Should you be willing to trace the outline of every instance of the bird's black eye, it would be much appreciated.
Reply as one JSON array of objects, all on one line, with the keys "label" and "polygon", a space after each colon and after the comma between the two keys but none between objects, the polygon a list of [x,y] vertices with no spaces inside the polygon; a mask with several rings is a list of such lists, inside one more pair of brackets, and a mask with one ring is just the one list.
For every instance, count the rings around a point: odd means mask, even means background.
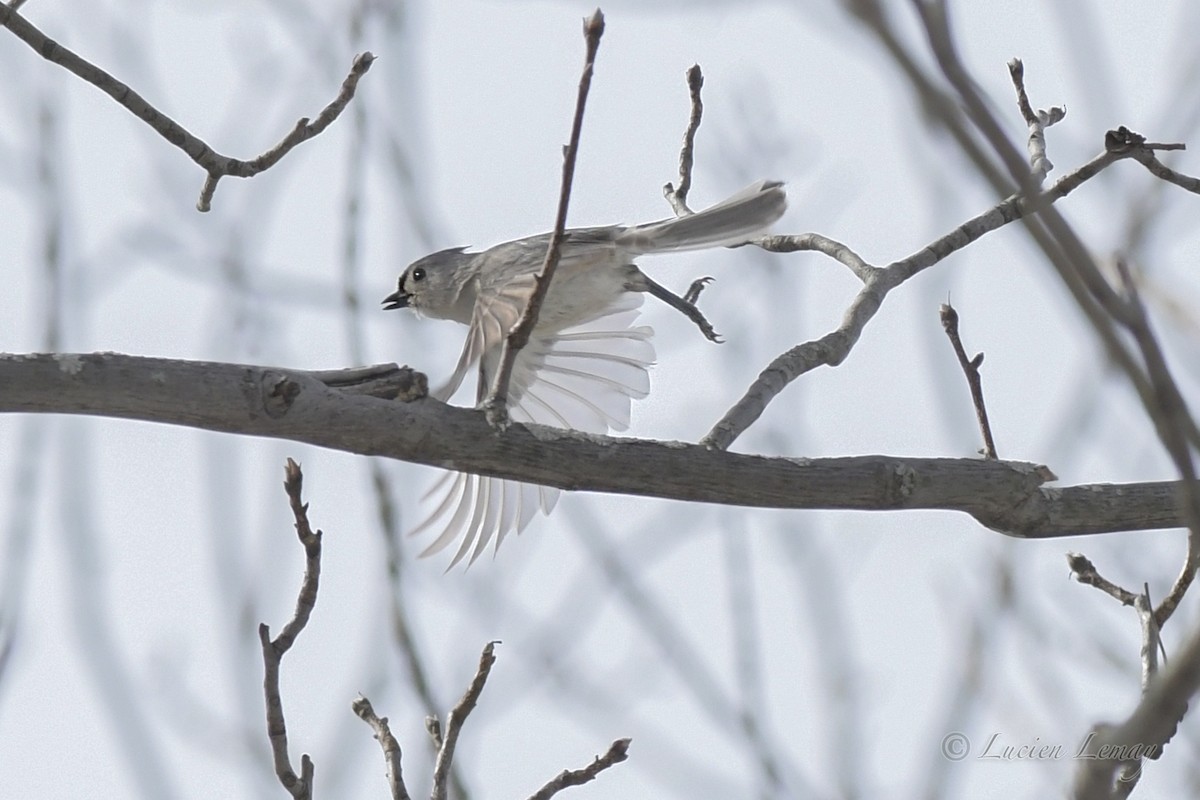
[{"label": "bird's black eye", "polygon": [[418,267],[412,270],[411,276],[413,281],[417,282],[422,281],[426,277],[426,273],[424,268]]}]

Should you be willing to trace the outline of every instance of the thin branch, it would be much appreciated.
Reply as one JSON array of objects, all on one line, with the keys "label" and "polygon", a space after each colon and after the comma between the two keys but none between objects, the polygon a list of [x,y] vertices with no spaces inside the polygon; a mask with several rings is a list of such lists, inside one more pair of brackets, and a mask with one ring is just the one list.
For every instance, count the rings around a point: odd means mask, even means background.
[{"label": "thin branch", "polygon": [[1122,158],[1133,157],[1131,152],[1106,151],[1072,173],[1062,178],[1031,201],[1014,196],[965,222],[920,250],[882,269],[866,264],[850,247],[814,234],[769,236],[755,243],[773,252],[812,250],[828,255],[848,267],[865,284],[846,311],[841,326],[822,337],[800,344],[774,359],[701,441],[707,447],[726,449],[761,416],[770,402],[794,380],[820,366],[837,366],[846,358],[890,291],[922,271],[937,264],[989,233],[1047,206],[1064,197],[1104,169]]},{"label": "thin branch", "polygon": [[245,161],[222,155],[170,117],[161,112],[128,86],[107,72],[51,39],[15,11],[19,4],[0,5],[0,26],[6,27],[45,59],[61,67],[103,91],[178,148],[208,173],[196,207],[202,212],[209,211],[217,182],[224,176],[248,178],[270,168],[297,145],[319,134],[340,115],[353,97],[359,80],[369,69],[374,59],[372,53],[364,52],[356,57],[337,97],[319,113],[315,122],[303,117],[278,144],[254,159]]},{"label": "thin branch", "polygon": [[1061,107],[1053,107],[1048,111],[1042,110],[1034,111],[1028,98],[1024,84],[1024,68],[1021,60],[1015,57],[1008,64],[1012,81],[1017,94],[1018,108],[1029,129],[1028,148],[1032,180],[1040,186],[1047,174],[1054,168],[1046,153],[1045,129],[1065,119],[1065,109]]},{"label": "thin branch", "polygon": [[478,702],[491,669],[495,662],[494,649],[498,642],[493,641],[486,644],[481,654],[479,665],[476,673],[466,692],[449,714],[445,731],[436,758],[434,771],[432,800],[447,800],[447,785],[455,749],[463,724]]},{"label": "thin branch", "polygon": [[958,325],[959,319],[957,311],[948,303],[940,306],[940,319],[968,383],[973,403],[984,442],[983,455],[991,460],[998,458],[983,396],[982,383],[979,367],[983,364],[984,356],[982,352],[969,359],[959,335]]},{"label": "thin branch", "polygon": [[561,488],[757,507],[865,510],[935,509],[965,511],[990,529],[1025,538],[1046,538],[1111,531],[1177,527],[1181,524],[1179,482],[1046,487],[1053,474],[1042,465],[973,459],[904,458],[884,455],[805,459],[748,455],[685,444],[592,435],[544,426],[515,424],[498,436],[481,413],[428,400],[406,403],[338,392],[303,371],[105,354],[0,355],[0,411],[96,415],[181,425],[208,430],[305,442],[318,446]]},{"label": "thin branch", "polygon": [[681,149],[679,160],[679,181],[677,189],[669,181],[663,188],[664,194],[677,216],[685,216],[693,213],[687,204],[687,198],[691,188],[694,159],[694,151],[695,137],[702,120],[703,108],[701,93],[704,80],[699,64],[694,64],[687,72],[687,83],[689,90],[691,110]]},{"label": "thin branch", "polygon": [[[1068,562],[1074,575],[1079,582],[1094,586],[1128,606],[1133,606],[1138,612],[1141,630],[1140,660],[1142,665],[1141,687],[1144,698],[1151,690],[1158,671],[1158,654],[1161,647],[1161,632],[1149,594],[1149,586],[1144,584],[1142,593],[1135,594],[1101,577],[1090,560],[1078,553],[1068,553]],[[1087,750],[1086,758],[1118,762],[1108,768],[1116,773],[1107,788],[1102,788],[1102,780],[1096,769],[1085,769],[1080,775],[1088,774],[1086,780],[1098,782],[1089,787],[1084,797],[1094,796],[1117,800],[1128,797],[1139,783],[1145,758],[1159,758],[1162,742],[1148,743],[1140,739],[1135,741],[1109,742],[1106,749],[1096,748]],[[1085,748],[1089,747],[1098,734],[1103,735],[1110,726],[1097,726],[1085,743]],[[1186,703],[1180,715],[1186,711]]]},{"label": "thin branch", "polygon": [[440,750],[443,744],[443,738],[441,724],[437,716],[433,715],[428,715],[425,720],[425,725],[426,731],[430,738],[435,750]]},{"label": "thin branch", "polygon": [[1132,335],[1141,354],[1154,391],[1154,402],[1146,406],[1160,439],[1182,477],[1182,509],[1189,531],[1187,553],[1183,567],[1172,588],[1155,612],[1155,622],[1161,628],[1170,617],[1190,586],[1200,566],[1200,488],[1188,438],[1189,429],[1195,425],[1182,394],[1172,376],[1138,293],[1136,285],[1124,258],[1117,258],[1117,267],[1127,298],[1125,312],[1119,318]]},{"label": "thin branch", "polygon": [[622,738],[614,741],[604,755],[596,757],[590,765],[582,769],[574,770],[565,770],[531,796],[528,800],[547,800],[564,789],[585,784],[593,780],[603,771],[627,759],[631,738]]},{"label": "thin branch", "polygon": [[816,233],[793,235],[773,235],[760,238],[753,243],[769,252],[786,253],[801,251],[812,251],[828,256],[850,269],[853,274],[865,283],[881,269],[870,265],[852,249],[843,243]]},{"label": "thin branch", "polygon": [[[1154,402],[1152,385],[1117,334],[1103,309],[1120,304],[1119,299],[1092,263],[1086,249],[1052,205],[1115,162],[1129,157],[1143,163],[1151,150],[1176,146],[1148,143],[1123,127],[1107,134],[1104,152],[1042,192],[1032,185],[1028,194],[1012,195],[993,208],[964,223],[920,251],[881,269],[866,264],[849,248],[813,235],[766,237],[757,244],[775,252],[809,249],[831,255],[853,270],[865,284],[846,311],[841,326],[822,337],[798,345],[775,359],[700,442],[708,447],[726,449],[765,412],[766,407],[791,381],[820,366],[838,366],[850,353],[865,328],[892,289],[989,233],[1017,220],[1022,220],[1047,252],[1082,309],[1093,324],[1111,358],[1119,364],[1147,407]],[[1200,444],[1200,432],[1193,423],[1189,428],[1189,441]]]},{"label": "thin branch", "polygon": [[352,704],[352,711],[371,727],[375,738],[383,750],[390,794],[393,800],[409,800],[410,796],[403,781],[401,760],[402,756],[401,748],[391,731],[386,717],[381,718],[377,716],[370,702],[365,696],[359,695]]},{"label": "thin branch", "polygon": [[266,702],[268,736],[272,747],[275,772],[282,785],[297,800],[311,798],[314,772],[314,765],[307,753],[301,756],[301,775],[297,776],[291,764],[288,749],[287,733],[279,682],[281,661],[305,627],[315,606],[320,574],[321,544],[322,532],[312,531],[307,518],[307,505],[302,502],[302,473],[299,465],[289,457],[285,467],[285,487],[294,516],[297,535],[306,552],[306,567],[294,614],[278,637],[271,639],[269,626],[264,623],[259,625],[259,635],[264,664],[264,690]]},{"label": "thin branch", "polygon": [[1138,595],[1123,588],[1100,575],[1091,560],[1081,554],[1073,552],[1068,552],[1067,559],[1072,575],[1079,583],[1092,586],[1107,594],[1127,606],[1132,606],[1136,604]]},{"label": "thin branch", "polygon": [[1142,667],[1142,688],[1143,694],[1148,691],[1154,678],[1158,671],[1158,656],[1162,647],[1161,630],[1157,622],[1153,604],[1150,597],[1148,584],[1143,584],[1143,592],[1139,594],[1134,604],[1139,616],[1142,630],[1142,645],[1140,656]]},{"label": "thin branch", "polygon": [[[931,81],[912,65],[885,16],[878,13],[861,15],[909,75],[922,97],[931,92],[942,101],[930,107],[954,134],[956,141],[996,191],[1009,195],[1016,184],[1019,197],[1037,197],[1037,187],[1026,164],[1008,138],[958,56],[950,30],[945,2],[925,2],[915,4],[937,63],[958,96],[947,103],[943,91],[931,89]],[[1026,218],[1026,228],[1047,257],[1094,328],[1109,357],[1129,379],[1147,410],[1155,403],[1152,384],[1115,327],[1107,310],[1120,305],[1119,299],[1100,272],[1088,248],[1044,194],[1031,210],[1038,216]],[[1156,149],[1178,149],[1176,145],[1151,144],[1121,127],[1105,136],[1105,161],[1097,160],[1098,166],[1107,166],[1111,159],[1131,156],[1144,163]],[[976,132],[968,132],[963,125],[964,112],[1004,165],[1004,174],[998,171],[993,156],[980,152]],[[1188,438],[1194,445],[1200,442],[1200,433],[1194,423],[1189,425]]]},{"label": "thin branch", "polygon": [[[1056,210],[1047,206],[1039,209],[1038,224],[1030,224],[1029,228],[1088,317],[1109,354],[1134,385],[1145,408],[1155,420],[1164,445],[1178,464],[1178,445],[1171,444],[1159,423],[1163,403],[1174,403],[1172,399],[1164,396],[1160,382],[1146,372],[1153,367],[1144,343],[1140,343],[1145,369],[1137,363],[1114,328],[1114,319],[1129,327],[1126,303],[1109,285],[1098,269],[1087,247]],[[1016,153],[958,56],[949,28],[947,5],[942,2],[918,4],[917,9],[925,26],[932,49],[945,76],[955,88],[976,125],[1008,167],[1011,177],[1019,182],[1023,196],[1033,196],[1035,188],[1017,165]],[[1154,158],[1154,151],[1183,149],[1181,144],[1148,143],[1144,137],[1122,126],[1105,135],[1106,154],[1124,157],[1131,155],[1142,164]],[[1200,490],[1188,487],[1189,507],[1186,512],[1193,539],[1200,537]],[[1175,415],[1179,437],[1199,447],[1197,424],[1185,413]],[[1193,554],[1200,550],[1196,542],[1189,542],[1189,566],[1193,566]],[[1179,465],[1187,486],[1191,466]]]},{"label": "thin branch", "polygon": [[604,16],[598,7],[589,18],[585,19],[583,28],[586,44],[585,62],[578,89],[575,112],[569,142],[565,150],[559,201],[555,224],[541,270],[537,277],[534,289],[520,318],[505,338],[492,387],[483,407],[492,426],[503,429],[508,423],[508,391],[515,359],[532,334],[559,261],[584,114],[594,68],[594,62],[604,30]]},{"label": "thin branch", "polygon": [[1177,172],[1164,165],[1150,150],[1155,149],[1184,149],[1184,145],[1180,144],[1172,145],[1147,143],[1134,157],[1148,169],[1154,176],[1178,186],[1192,193],[1200,193],[1200,179]]},{"label": "thin branch", "polygon": [[1115,786],[1117,769],[1122,769],[1122,777],[1128,779],[1127,767],[1141,758],[1157,759],[1175,734],[1194,696],[1200,689],[1200,627],[1192,632],[1179,653],[1158,672],[1133,713],[1122,723],[1098,725],[1086,741],[1086,753],[1080,758],[1072,797],[1083,799],[1112,797]]},{"label": "thin branch", "polygon": [[[291,131],[272,148],[250,161],[242,161],[216,154],[218,162],[205,168],[209,171],[196,208],[202,212],[208,211],[219,180],[226,175],[245,178],[252,177],[272,167],[296,146],[320,134],[343,112],[353,98],[359,81],[371,67],[375,57],[371,52],[365,52],[356,56],[337,96],[320,112],[315,120],[310,122],[308,118],[300,118]],[[197,163],[205,166],[198,158]]]}]

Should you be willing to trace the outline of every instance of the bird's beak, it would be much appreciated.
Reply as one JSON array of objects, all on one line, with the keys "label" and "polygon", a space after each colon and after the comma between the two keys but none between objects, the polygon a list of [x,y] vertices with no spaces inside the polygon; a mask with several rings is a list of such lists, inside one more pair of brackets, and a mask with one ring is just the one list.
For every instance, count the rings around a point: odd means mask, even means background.
[{"label": "bird's beak", "polygon": [[409,294],[400,290],[398,290],[383,299],[383,310],[395,310],[405,308],[409,306]]}]

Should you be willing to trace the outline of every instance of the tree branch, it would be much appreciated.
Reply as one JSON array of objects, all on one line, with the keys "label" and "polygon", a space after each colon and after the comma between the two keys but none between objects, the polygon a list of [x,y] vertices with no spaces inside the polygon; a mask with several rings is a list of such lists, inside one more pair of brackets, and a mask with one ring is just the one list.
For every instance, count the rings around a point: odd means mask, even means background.
[{"label": "tree branch", "polygon": [[599,773],[627,759],[631,738],[622,738],[614,741],[604,755],[598,756],[586,768],[563,771],[534,794],[528,800],[548,800],[566,788],[583,785],[597,777]]},{"label": "tree branch", "polygon": [[352,711],[372,728],[374,736],[383,750],[391,800],[411,800],[405,784],[402,775],[402,749],[391,731],[387,717],[378,717],[368,699],[360,694],[352,704]]},{"label": "tree branch", "polygon": [[587,97],[594,69],[594,62],[604,30],[604,17],[599,7],[584,23],[586,50],[585,62],[578,89],[575,111],[569,142],[565,149],[559,200],[555,223],[541,269],[536,279],[534,289],[520,318],[504,338],[500,357],[490,392],[483,405],[490,423],[497,428],[508,424],[508,390],[513,368],[519,351],[526,345],[535,327],[559,261]]},{"label": "tree branch", "polygon": [[[1104,152],[1044,190],[1026,197],[1014,195],[964,223],[917,252],[882,268],[866,264],[853,250],[843,244],[815,234],[767,236],[754,243],[771,252],[815,251],[829,256],[851,269],[864,285],[845,312],[841,326],[823,336],[798,345],[775,358],[702,440],[709,447],[726,449],[759,418],[768,406],[792,381],[820,366],[837,366],[845,360],[891,290],[987,234],[1013,222],[1048,213],[1056,202],[1117,161],[1127,158],[1141,160],[1150,147],[1142,141],[1110,147],[1111,131]],[[1101,325],[1097,315],[1103,314],[1092,301],[1085,309],[1101,331],[1108,330],[1111,335],[1105,341],[1114,357],[1122,362],[1144,402],[1152,396],[1152,388],[1110,330]],[[1092,282],[1084,288],[1081,281],[1072,287],[1079,299],[1089,292],[1100,293],[1105,287]]]},{"label": "tree branch", "polygon": [[973,357],[968,357],[958,329],[959,318],[957,311],[947,302],[940,307],[940,318],[968,384],[984,444],[983,454],[986,458],[997,459],[997,454],[983,396],[982,383],[980,371],[984,356],[982,352]]},{"label": "tree branch", "polygon": [[239,160],[220,154],[180,124],[157,109],[126,84],[48,37],[16,11],[17,6],[0,3],[0,27],[6,27],[45,59],[61,67],[103,91],[178,148],[208,173],[196,208],[202,212],[209,211],[217,182],[224,176],[251,177],[271,167],[297,145],[319,134],[340,115],[353,97],[359,80],[369,69],[374,59],[372,53],[364,52],[356,57],[337,97],[321,111],[314,122],[302,117],[287,135],[272,148],[250,161]]},{"label": "tree branch", "polygon": [[448,793],[448,781],[458,739],[465,721],[477,704],[496,659],[494,653],[496,640],[486,644],[481,654],[477,671],[465,693],[449,714],[444,735],[439,736],[440,741],[435,761],[433,783],[432,800],[446,800]]},{"label": "tree branch", "polygon": [[695,64],[687,71],[687,81],[689,92],[691,109],[688,124],[685,131],[679,159],[679,182],[677,188],[669,182],[663,186],[664,195],[678,217],[693,214],[686,202],[691,188],[694,159],[695,137],[702,119],[703,109],[701,94],[704,78],[699,64]]},{"label": "tree branch", "polygon": [[302,473],[299,465],[289,457],[285,469],[285,487],[294,516],[297,535],[306,552],[306,567],[293,616],[275,639],[271,639],[269,626],[263,622],[258,629],[264,664],[264,687],[268,736],[271,744],[276,775],[286,790],[297,800],[309,800],[312,796],[314,765],[307,753],[301,756],[301,774],[297,776],[290,762],[286,725],[280,688],[280,670],[282,659],[305,627],[315,606],[319,582],[321,553],[321,531],[313,532],[307,518],[307,505],[302,500]]},{"label": "tree branch", "polygon": [[0,355],[0,412],[84,414],[181,425],[208,430],[297,441],[323,447],[562,488],[754,507],[862,510],[937,509],[963,511],[991,529],[1022,538],[1050,538],[1091,533],[1176,527],[1181,524],[1178,482],[1044,487],[1053,476],[1045,467],[1021,462],[968,459],[904,458],[879,455],[816,459],[744,455],[690,444],[598,436],[537,425],[514,425],[502,432],[494,430],[479,411],[449,406],[431,399],[399,402],[334,390],[307,372],[243,365],[168,360],[110,354]]}]

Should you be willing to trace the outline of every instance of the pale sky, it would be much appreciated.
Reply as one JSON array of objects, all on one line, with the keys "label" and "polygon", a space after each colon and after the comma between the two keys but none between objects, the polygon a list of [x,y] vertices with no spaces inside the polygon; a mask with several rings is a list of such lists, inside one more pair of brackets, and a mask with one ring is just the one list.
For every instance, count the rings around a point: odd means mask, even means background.
[{"label": "pale sky", "polygon": [[[469,569],[443,574],[448,558],[414,561],[424,542],[406,539],[402,599],[443,714],[464,690],[487,640],[504,641],[481,703],[465,728],[457,757],[475,797],[522,797],[630,735],[630,760],[562,797],[1045,797],[1071,784],[1073,751],[1093,723],[1123,718],[1139,698],[1138,619],[1103,594],[1069,581],[1064,552],[1083,551],[1113,580],[1163,596],[1185,552],[1180,530],[1023,543],[955,514],[756,511],[594,495],[565,495],[554,513]],[[113,0],[86,8],[31,0],[21,11],[48,35],[103,66],[224,154],[251,158],[331,99],[358,51],[378,56],[349,113],[258,178],[223,180],[208,215],[194,210],[203,172],[112,100],[0,32],[0,242],[0,350],[46,350],[48,284],[41,243],[52,220],[62,223],[61,349],[323,369],[395,360],[443,378],[455,365],[464,329],[376,309],[405,265],[435,248],[489,245],[550,229],[583,51],[580,20],[593,6],[559,2],[455,2],[407,4],[390,20],[368,7],[360,39],[350,35],[358,3],[159,3]],[[349,704],[362,691],[393,722],[413,795],[426,794],[431,765],[420,706],[392,636],[385,555],[366,458],[293,444],[102,419],[0,416],[0,612],[18,635],[0,681],[0,798],[119,797],[282,797],[267,755],[256,625],[283,626],[293,606],[303,561],[281,485],[285,457],[302,462],[312,522],[326,532],[322,591],[312,622],[282,666],[294,762],[306,751],[317,764],[317,796],[386,797],[380,750]],[[832,3],[636,3],[609,3],[569,214],[572,225],[642,222],[671,214],[660,187],[673,179],[688,108],[684,71],[699,62],[706,76],[692,203],[701,208],[762,177],[786,181],[791,205],[777,231],[833,236],[878,266],[903,257],[997,202],[946,136],[926,126],[912,91],[874,39]],[[1094,338],[1053,272],[1017,225],[993,233],[894,292],[843,365],[801,377],[733,448],[771,455],[975,456],[980,444],[965,384],[938,322],[938,305],[951,297],[969,350],[986,352],[984,384],[1000,457],[1048,464],[1065,484],[1164,480],[1175,476],[1128,384],[1104,365]],[[1021,56],[1034,106],[1066,105],[1068,117],[1048,133],[1054,180],[1101,152],[1105,130],[1120,125],[1191,148],[1169,163],[1199,175],[1194,7],[1187,3],[1028,2],[954,3],[960,54],[1017,143],[1025,136],[1005,62]],[[679,292],[698,275],[716,276],[701,305],[727,343],[713,346],[669,307],[646,301],[658,353],[650,397],[635,404],[631,436],[696,442],[779,352],[835,328],[859,283],[830,258],[737,251],[647,259],[645,272]],[[1186,393],[1196,389],[1200,201],[1123,162],[1059,204],[1098,257],[1128,245],[1129,220],[1148,202],[1161,202],[1151,234],[1136,250],[1157,326]],[[1196,794],[1196,724],[1191,717],[1162,761],[1147,765],[1137,797]],[[383,465],[406,531],[422,517],[418,500],[438,471],[389,461]],[[1061,743],[1065,758],[1008,764],[975,757],[993,734],[1006,743]],[[364,311],[351,321],[343,308],[347,197],[358,191],[362,209],[352,281]],[[1198,618],[1190,598],[1165,632],[1168,654]],[[925,52],[909,3],[888,3],[913,47]],[[768,745],[756,749],[736,724],[739,708],[751,708]],[[961,731],[975,749],[962,763],[945,760],[940,744]],[[1002,571],[1011,572],[1012,602],[996,588]],[[39,178],[39,157],[52,164],[58,184]],[[779,785],[764,778],[763,758],[777,765]],[[969,680],[972,648],[984,664]]]}]

